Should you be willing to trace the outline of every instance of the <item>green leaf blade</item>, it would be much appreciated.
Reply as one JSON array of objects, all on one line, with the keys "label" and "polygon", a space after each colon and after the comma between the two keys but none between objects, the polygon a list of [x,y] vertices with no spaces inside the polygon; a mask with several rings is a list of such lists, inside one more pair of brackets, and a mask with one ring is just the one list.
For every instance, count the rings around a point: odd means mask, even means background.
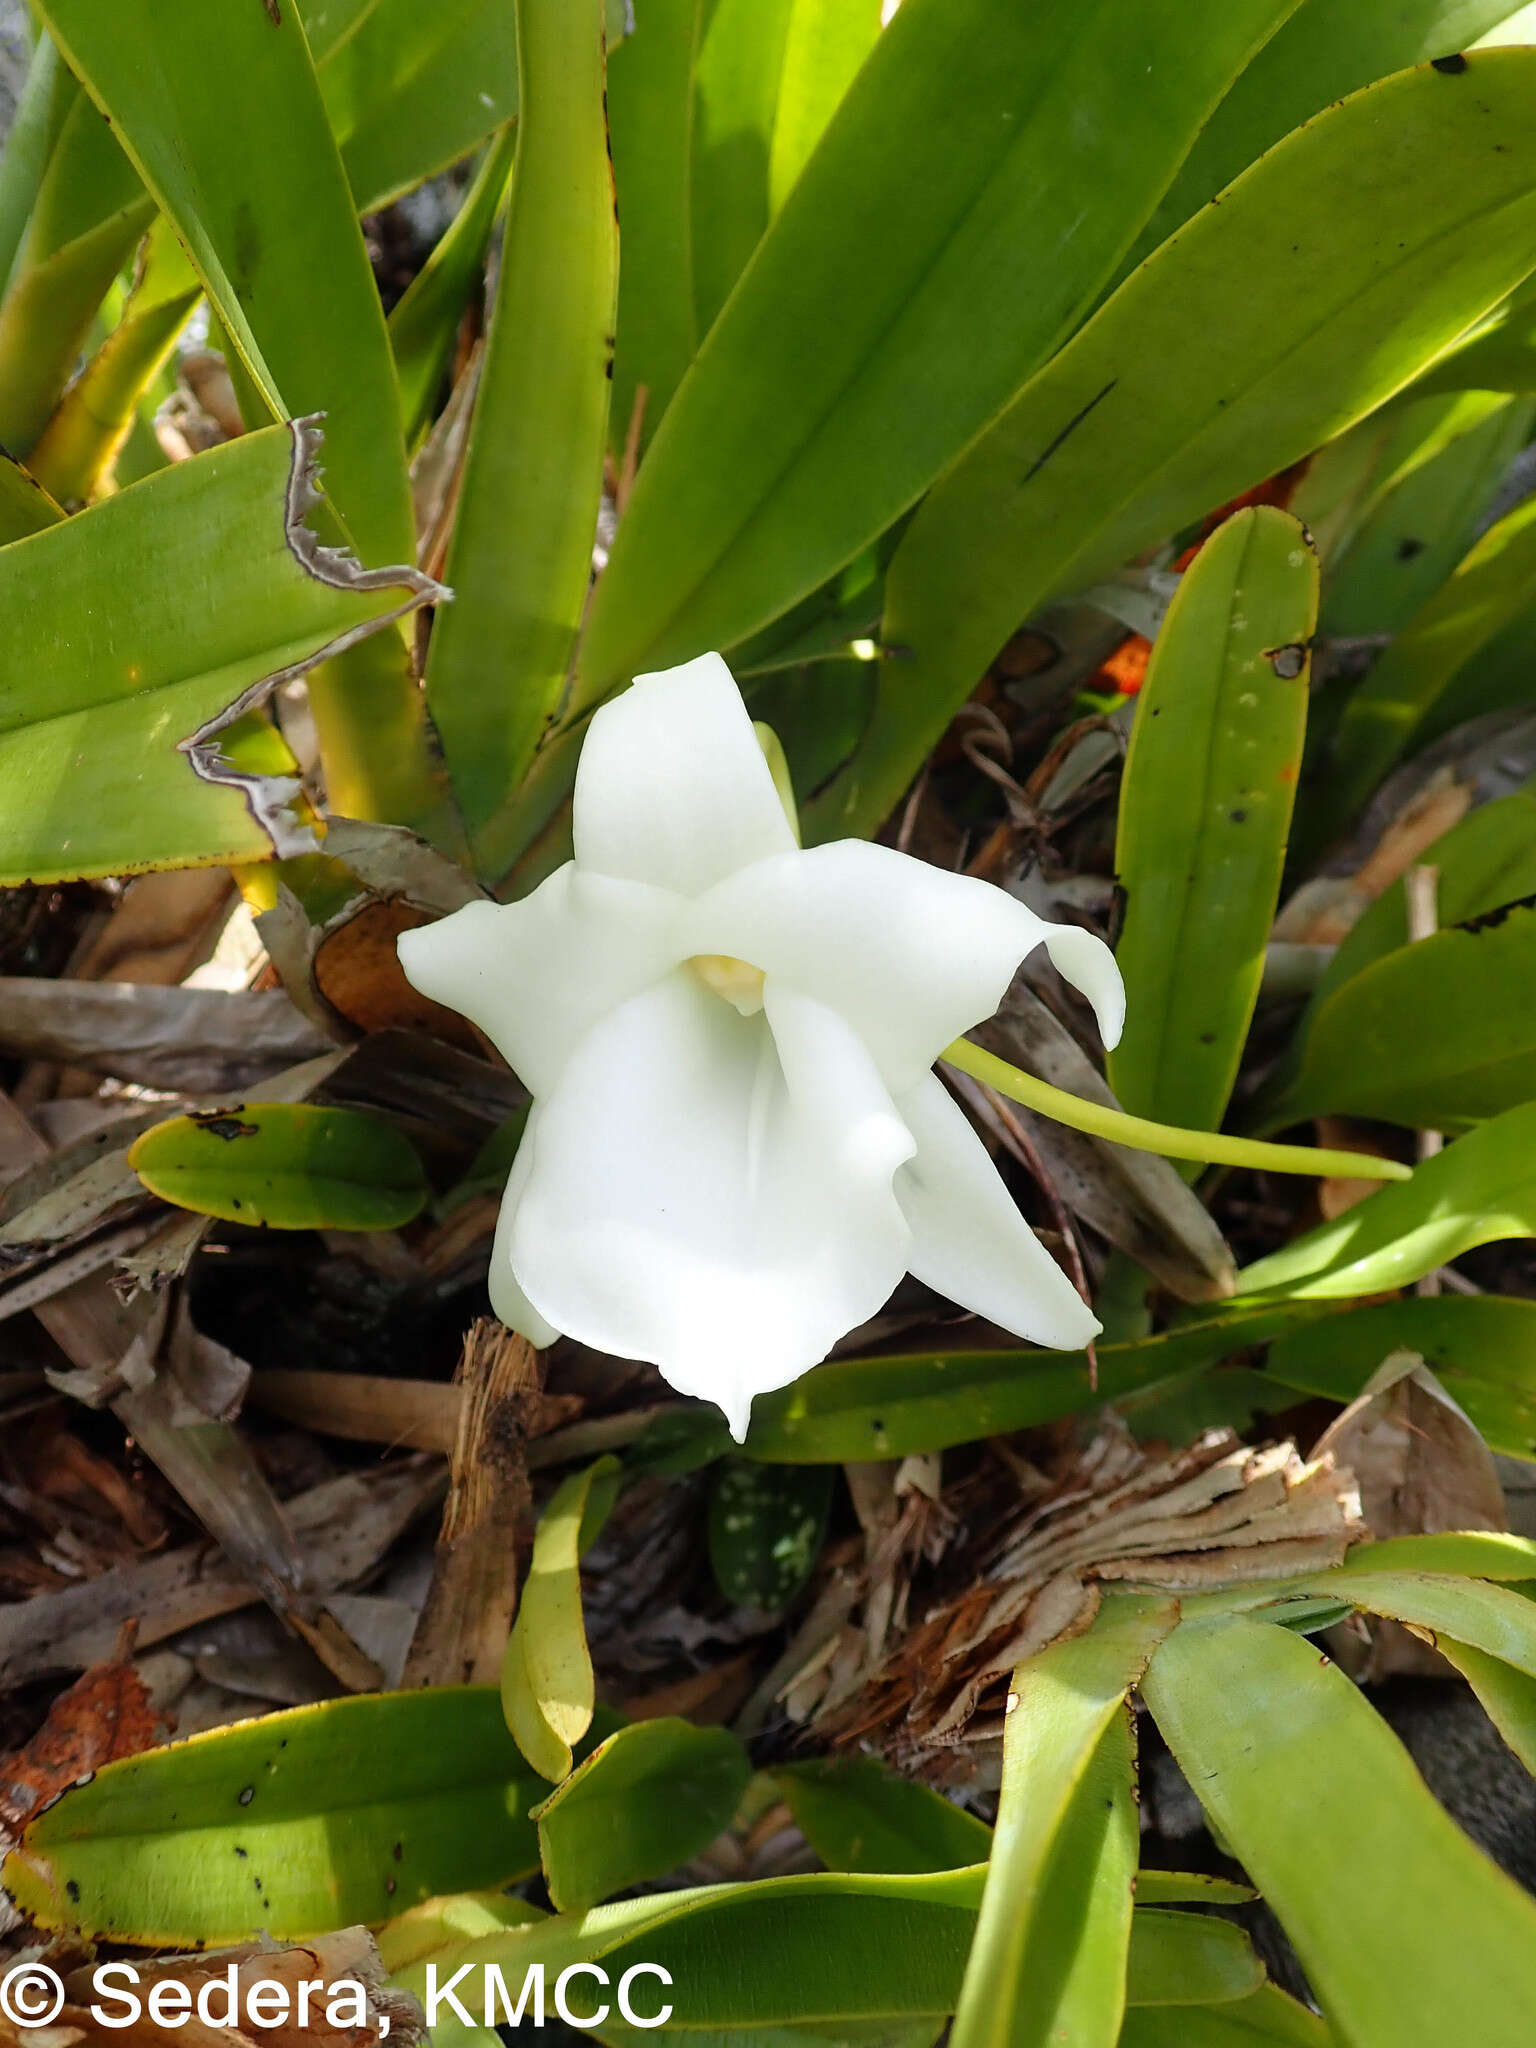
[{"label": "green leaf blade", "polygon": [[[1295,1946],[1325,2012],[1353,2048],[1435,2048],[1464,2031],[1489,2048],[1515,2048],[1525,2037],[1536,1981],[1536,1905],[1465,1837],[1436,1804],[1396,1738],[1345,1677],[1308,1641],[1262,1622],[1232,1617],[1177,1629],[1157,1652],[1142,1687],[1146,1702],[1215,1825],[1257,1882]],[[1412,1956],[1411,1996],[1390,1959]]]},{"label": "green leaf blade", "polygon": [[[1453,78],[1428,70],[1390,78],[1321,115],[1275,149],[1151,257],[1039,375],[930,494],[904,533],[889,570],[883,640],[901,653],[884,660],[874,719],[853,763],[805,813],[807,840],[875,830],[1016,623],[1052,596],[1074,590],[1282,469],[1375,409],[1522,278],[1536,242],[1536,141],[1528,116],[1536,51],[1485,51]],[[1337,205],[1346,178],[1351,205]]]},{"label": "green leaf blade", "polygon": [[[1288,11],[1292,0],[1250,0],[1209,9],[1106,0],[1087,8],[1020,9],[1000,0],[909,0],[882,34],[712,331],[671,407],[639,478],[593,607],[580,666],[586,702],[641,667],[659,667],[744,638],[817,586],[894,520],[989,420],[1072,325],[1102,283],[1225,82]],[[1149,65],[1167,88],[1147,89]]]},{"label": "green leaf blade", "polygon": [[363,1112],[310,1105],[259,1102],[169,1119],[142,1134],[130,1150],[127,1162],[150,1190],[176,1205],[233,1222],[284,1229],[384,1230],[398,1228],[421,1212],[430,1192],[419,1154],[394,1124]]},{"label": "green leaf blade", "polygon": [[606,436],[618,251],[604,113],[603,7],[600,0],[520,0],[519,27],[528,104],[520,124],[500,284],[447,572],[459,595],[436,623],[428,661],[427,696],[482,872],[497,876],[508,865],[509,802],[563,693],[588,584]]},{"label": "green leaf blade", "polygon": [[36,1818],[4,1867],[5,1886],[42,1925],[100,1939],[171,1948],[244,1941],[263,1930],[277,1940],[302,1940],[335,1928],[378,1921],[439,1893],[505,1884],[537,1868],[537,1835],[525,1812],[538,1792],[503,1725],[494,1689],[479,1686],[328,1701],[203,1734],[107,1766]]},{"label": "green leaf blade", "polygon": [[1107,1061],[1110,1084],[1130,1112],[1191,1128],[1219,1128],[1235,1080],[1257,994],[1279,886],[1306,725],[1310,643],[1316,626],[1319,582],[1316,557],[1299,522],[1270,507],[1234,514],[1202,548],[1186,572],[1160,631],[1138,705],[1121,790],[1116,862],[1128,909],[1116,954],[1127,986],[1126,1031]]},{"label": "green leaf blade", "polygon": [[724,1728],[697,1728],[680,1719],[665,1717],[633,1724],[610,1735],[531,1815],[538,1824],[542,1863],[551,1898],[559,1912],[579,1914],[617,1892],[662,1876],[701,1852],[729,1825],[746,1788],[751,1768],[737,1738]]}]

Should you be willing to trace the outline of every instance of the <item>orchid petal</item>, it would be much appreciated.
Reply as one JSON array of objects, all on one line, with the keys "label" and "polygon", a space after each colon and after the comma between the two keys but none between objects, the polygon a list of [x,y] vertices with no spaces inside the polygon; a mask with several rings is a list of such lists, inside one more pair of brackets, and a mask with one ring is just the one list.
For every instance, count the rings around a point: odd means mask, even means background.
[{"label": "orchid petal", "polygon": [[464,1014],[487,1035],[532,1093],[540,1096],[555,1085],[574,1047],[598,1020],[670,971],[681,959],[678,934],[679,898],[642,883],[586,873],[567,862],[523,901],[512,904],[472,903],[433,925],[401,934],[398,952],[407,977],[423,994]]},{"label": "orchid petal", "polygon": [[738,688],[720,656],[711,654],[669,671],[642,676],[595,714],[583,744],[574,790],[573,829],[577,862],[585,869],[694,896],[743,865],[795,849],[795,839]]},{"label": "orchid petal", "polygon": [[1103,1045],[1110,1050],[1118,1044],[1123,1028],[1126,1004],[1124,982],[1112,951],[1097,935],[1077,926],[1047,924],[1043,936],[1047,952],[1058,973],[1088,999],[1093,1008]]},{"label": "orchid petal", "polygon": [[540,1349],[552,1344],[561,1333],[543,1318],[528,1300],[516,1278],[511,1261],[511,1238],[518,1208],[532,1170],[534,1134],[539,1114],[537,1107],[530,1112],[504,1192],[494,1238],[487,1286],[493,1311],[502,1322]]},{"label": "orchid petal", "polygon": [[897,1175],[897,1192],[914,1237],[908,1261],[910,1272],[938,1293],[1020,1337],[1042,1345],[1074,1350],[1083,1346],[1102,1328],[1073,1285],[1035,1236],[1011,1199],[978,1135],[936,1076],[929,1075],[899,1099],[899,1110],[917,1142],[917,1154]]},{"label": "orchid petal", "polygon": [[760,862],[728,877],[692,907],[685,921],[690,953],[735,956],[841,1012],[865,1042],[894,1094],[913,1086],[954,1039],[996,1010],[1022,958],[1043,940],[1052,945],[1067,929],[1050,925],[1006,892],[980,880],[953,874],[884,847],[850,839]]},{"label": "orchid petal", "polygon": [[913,1143],[864,1048],[840,1017],[790,990],[766,989],[764,1012],[744,1018],[686,974],[675,974],[621,1006],[574,1049],[557,1087],[540,1108],[530,1175],[510,1229],[509,1254],[520,1288],[547,1322],[597,1349],[654,1362],[677,1390],[719,1403],[739,1440],[755,1394],[787,1384],[823,1358],[841,1336],[880,1308],[905,1271],[909,1232],[891,1183]]}]

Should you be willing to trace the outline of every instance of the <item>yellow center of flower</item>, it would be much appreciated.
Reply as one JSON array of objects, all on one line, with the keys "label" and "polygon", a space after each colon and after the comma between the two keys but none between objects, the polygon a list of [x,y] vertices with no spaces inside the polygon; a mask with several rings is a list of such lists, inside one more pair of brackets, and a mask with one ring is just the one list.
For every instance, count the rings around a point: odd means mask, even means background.
[{"label": "yellow center of flower", "polygon": [[729,1003],[744,1017],[759,1013],[763,1007],[764,971],[736,957],[720,955],[697,955],[688,959],[685,964],[703,986]]}]

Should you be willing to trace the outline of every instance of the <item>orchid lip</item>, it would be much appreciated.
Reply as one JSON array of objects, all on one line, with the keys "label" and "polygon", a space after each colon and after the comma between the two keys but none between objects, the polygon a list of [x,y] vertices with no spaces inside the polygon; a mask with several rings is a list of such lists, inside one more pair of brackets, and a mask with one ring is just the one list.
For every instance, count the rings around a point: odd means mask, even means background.
[{"label": "orchid lip", "polygon": [[757,1014],[763,1010],[765,975],[762,969],[734,956],[715,954],[698,954],[683,962],[685,967],[704,987],[730,1004],[745,1018]]}]

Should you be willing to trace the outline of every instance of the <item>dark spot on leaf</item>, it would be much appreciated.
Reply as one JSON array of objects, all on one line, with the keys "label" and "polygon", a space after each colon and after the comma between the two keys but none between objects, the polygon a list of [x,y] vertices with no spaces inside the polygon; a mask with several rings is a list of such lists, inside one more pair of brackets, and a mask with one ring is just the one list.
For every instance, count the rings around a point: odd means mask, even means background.
[{"label": "dark spot on leaf", "polygon": [[403,1857],[403,1843],[397,1840],[392,1846],[392,1853],[393,1859],[397,1862],[401,1861]]},{"label": "dark spot on leaf", "polygon": [[248,1860],[248,1851],[243,1847],[238,1845],[234,1845],[234,1852],[239,1859]]},{"label": "dark spot on leaf", "polygon": [[1237,825],[1247,822],[1248,813],[1245,809],[1235,808],[1229,814],[1230,821]]},{"label": "dark spot on leaf", "polygon": [[1463,54],[1457,53],[1448,56],[1432,60],[1432,67],[1435,71],[1444,75],[1460,75],[1469,69],[1468,58]]},{"label": "dark spot on leaf", "polygon": [[1200,1042],[1204,1045],[1214,1045],[1216,1041],[1216,1034],[1212,1031],[1204,1031],[1200,1033]]},{"label": "dark spot on leaf", "polygon": [[1264,658],[1269,662],[1276,677],[1282,680],[1295,680],[1301,676],[1306,666],[1308,649],[1305,643],[1288,643],[1275,648],[1264,650]]},{"label": "dark spot on leaf", "polygon": [[66,1882],[66,1892],[72,1903],[78,1903],[81,1895],[78,1881],[69,1878]]},{"label": "dark spot on leaf", "polygon": [[191,1112],[191,1120],[197,1127],[222,1140],[229,1141],[240,1137],[258,1135],[259,1127],[255,1124],[241,1120],[236,1113],[223,1111]]},{"label": "dark spot on leaf", "polygon": [[1397,544],[1396,559],[1405,563],[1414,559],[1424,551],[1426,543],[1416,538],[1406,537]]},{"label": "dark spot on leaf", "polygon": [[241,1790],[238,1796],[238,1804],[242,1807],[248,1806],[254,1798],[255,1785],[248,1785]]}]

